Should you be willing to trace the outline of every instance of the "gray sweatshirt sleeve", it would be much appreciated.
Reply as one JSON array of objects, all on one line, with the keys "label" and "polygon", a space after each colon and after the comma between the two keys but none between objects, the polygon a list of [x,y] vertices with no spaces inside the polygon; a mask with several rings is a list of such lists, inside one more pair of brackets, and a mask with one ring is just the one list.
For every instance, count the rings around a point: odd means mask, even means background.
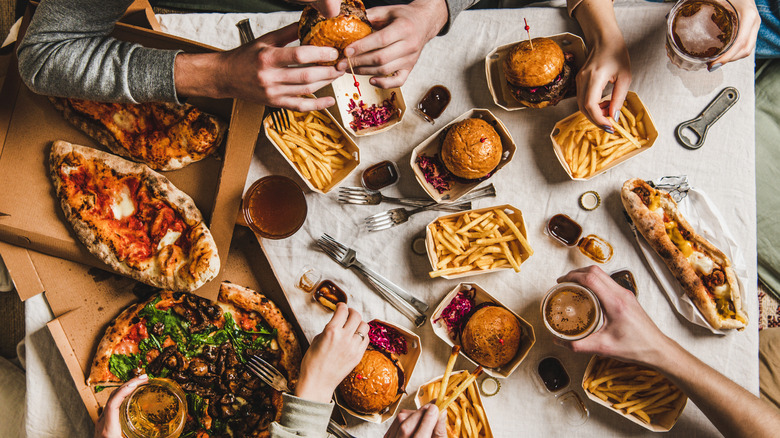
[{"label": "gray sweatshirt sleeve", "polygon": [[271,424],[270,429],[270,436],[273,438],[287,438],[298,437],[321,438],[327,436],[327,428],[333,407],[333,403],[319,403],[299,398],[289,394],[284,394],[282,415],[279,421]]},{"label": "gray sweatshirt sleeve", "polygon": [[174,81],[174,61],[178,51],[145,48],[137,44],[119,41],[108,36],[132,0],[42,0],[18,49],[19,69],[22,78],[31,90],[41,94],[109,101],[134,102],[155,101],[178,102]]},{"label": "gray sweatshirt sleeve", "polygon": [[480,0],[445,0],[447,4],[448,12],[449,14],[448,21],[440,32],[438,36],[444,35],[448,32],[457,16],[461,12],[477,3]]}]

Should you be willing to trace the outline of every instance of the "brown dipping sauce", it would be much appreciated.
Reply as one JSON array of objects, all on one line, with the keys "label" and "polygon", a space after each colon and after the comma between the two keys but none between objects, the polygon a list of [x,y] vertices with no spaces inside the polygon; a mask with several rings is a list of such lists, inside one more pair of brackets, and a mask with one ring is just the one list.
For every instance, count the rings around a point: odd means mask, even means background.
[{"label": "brown dipping sauce", "polygon": [[591,234],[583,238],[577,245],[582,253],[598,263],[605,263],[611,259],[613,252],[612,246],[607,242],[595,235]]},{"label": "brown dipping sauce", "polygon": [[554,357],[548,357],[539,362],[537,371],[541,379],[548,391],[552,392],[556,392],[568,386],[570,382],[570,379],[566,371],[560,361]]},{"label": "brown dipping sauce", "polygon": [[434,119],[438,118],[443,112],[449,104],[451,97],[449,90],[445,87],[441,85],[436,85],[430,88],[418,104],[416,110],[425,120],[432,124],[434,123]]},{"label": "brown dipping sauce", "polygon": [[330,310],[335,311],[338,303],[347,303],[347,294],[330,280],[323,280],[317,287],[312,297],[320,304]]},{"label": "brown dipping sauce", "polygon": [[611,278],[622,287],[630,291],[635,295],[637,295],[637,287],[632,273],[628,270],[621,270],[610,275]]},{"label": "brown dipping sauce", "polygon": [[243,203],[243,212],[245,220],[252,230],[264,238],[277,239],[287,238],[296,232],[304,223],[307,215],[307,206],[303,191],[292,179],[279,175],[272,175],[260,179],[253,184],[244,196]]},{"label": "brown dipping sauce", "polygon": [[383,161],[370,167],[363,172],[362,177],[362,181],[365,188],[370,190],[377,191],[383,188],[391,185],[397,182],[399,178],[398,170],[394,163],[390,161]]},{"label": "brown dipping sauce", "polygon": [[547,228],[548,233],[553,237],[568,246],[574,246],[578,242],[582,232],[582,227],[568,216],[564,214],[557,214],[548,221]]}]

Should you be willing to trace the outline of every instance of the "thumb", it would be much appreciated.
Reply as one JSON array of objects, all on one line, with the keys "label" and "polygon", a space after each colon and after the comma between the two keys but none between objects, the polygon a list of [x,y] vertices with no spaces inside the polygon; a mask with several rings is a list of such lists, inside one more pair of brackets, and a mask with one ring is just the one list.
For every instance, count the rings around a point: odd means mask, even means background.
[{"label": "thumb", "polygon": [[445,410],[440,413],[438,421],[433,431],[432,438],[447,438],[447,411]]},{"label": "thumb", "polygon": [[272,46],[279,47],[283,47],[292,42],[298,39],[298,35],[297,31],[298,27],[298,23],[291,23],[291,24],[276,30],[267,33],[256,39],[256,41]]},{"label": "thumb", "polygon": [[383,28],[388,25],[391,21],[391,13],[393,8],[388,6],[381,7],[374,7],[367,10],[367,17],[374,29],[375,30]]},{"label": "thumb", "polygon": [[609,112],[609,114],[617,123],[620,110],[623,105],[628,92],[629,86],[631,81],[629,75],[619,75],[614,85],[612,95]]}]

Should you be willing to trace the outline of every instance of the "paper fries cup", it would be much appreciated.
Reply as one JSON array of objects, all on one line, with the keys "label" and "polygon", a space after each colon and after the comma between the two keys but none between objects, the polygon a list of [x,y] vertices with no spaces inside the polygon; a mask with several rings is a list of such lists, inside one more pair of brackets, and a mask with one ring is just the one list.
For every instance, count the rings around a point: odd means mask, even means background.
[{"label": "paper fries cup", "polygon": [[[399,355],[399,361],[404,370],[405,379],[401,389],[404,393],[411,378],[422,351],[420,338],[414,333],[403,328],[387,322],[379,320],[374,320],[387,326],[397,330],[406,340],[408,349],[407,353],[403,355]],[[337,390],[335,394],[336,403],[345,411],[351,415],[362,420],[375,423],[383,423],[395,416],[400,406],[403,394],[400,394],[396,401],[388,407],[387,411],[381,414],[365,414],[354,411],[344,403],[339,395]]]},{"label": "paper fries cup", "polygon": [[263,127],[266,137],[279,153],[290,165],[304,182],[312,191],[323,194],[327,193],[338,185],[357,168],[360,163],[360,154],[358,146],[335,119],[330,112],[326,110],[321,110],[327,116],[332,123],[329,127],[337,129],[344,137],[346,144],[342,147],[354,158],[346,162],[343,168],[333,173],[331,181],[321,189],[317,188],[308,177],[307,179],[296,164],[283,151],[281,147],[269,134],[269,130],[274,125],[270,115],[266,116],[263,122]]},{"label": "paper fries cup", "polygon": [[[420,386],[417,391],[414,398],[415,404],[418,409],[428,402],[423,399],[423,391],[427,386],[441,381],[444,376],[442,375],[431,380]],[[476,389],[476,401],[485,411],[485,421],[484,425],[486,432],[485,436],[488,438],[492,438],[493,435],[487,410],[482,400],[482,396],[480,391]],[[453,371],[451,376],[456,376],[464,374],[469,374],[469,371],[463,370],[461,371]],[[434,396],[433,402],[435,402],[435,398]]]},{"label": "paper fries cup", "polygon": [[[640,112],[644,112],[643,120],[648,140],[647,144],[638,149],[635,149],[616,159],[601,169],[592,174],[587,177],[574,177],[573,172],[565,158],[564,145],[559,144],[554,137],[560,132],[562,126],[574,119],[580,113],[579,111],[565,118],[557,123],[551,133],[550,136],[555,154],[564,169],[572,180],[583,181],[589,180],[605,172],[650,149],[654,144],[658,136],[658,132],[654,122],[647,108],[635,92],[630,91],[627,96],[626,101],[628,106],[633,114]],[[610,100],[609,96],[602,100]]]},{"label": "paper fries cup", "polygon": [[598,356],[594,355],[590,360],[584,373],[582,384],[582,388],[589,399],[597,404],[605,407],[634,423],[654,432],[667,432],[674,426],[682,413],[687,403],[688,397],[684,394],[674,402],[673,410],[651,417],[654,422],[649,424],[642,421],[633,415],[626,414],[619,410],[614,408],[611,403],[603,400],[588,390],[585,383],[588,378],[592,375]]},{"label": "paper fries cup", "polygon": [[[491,368],[483,367],[484,372],[493,377],[498,378],[506,378],[510,376],[527,356],[535,342],[535,335],[533,326],[491,295],[476,283],[459,283],[451,292],[446,295],[434,311],[430,318],[431,326],[435,334],[450,346],[461,345],[459,341],[457,342],[453,341],[450,336],[446,325],[443,320],[437,320],[447,306],[457,294],[463,286],[470,286],[475,292],[475,304],[478,305],[484,302],[491,302],[507,310],[515,316],[518,320],[522,329],[521,343],[517,353],[513,359],[505,365],[499,368]],[[480,365],[472,359],[461,349],[459,354],[469,360],[476,366]]]},{"label": "paper fries cup", "polygon": [[[496,105],[507,111],[514,111],[528,108],[513,97],[503,69],[504,61],[511,48],[518,42],[514,42],[499,47],[490,52],[485,59],[485,68],[488,87]],[[583,67],[587,57],[587,51],[584,42],[579,36],[569,33],[564,33],[546,37],[558,43],[563,51],[574,54],[574,61],[577,71]],[[572,83],[566,97],[562,100],[569,99],[576,96],[576,86],[573,82],[577,72],[572,72],[571,79]]]},{"label": "paper fries cup", "polygon": [[[373,86],[369,81],[372,76],[368,75],[355,75],[362,95],[358,96],[352,75],[348,72],[332,82],[330,86],[324,88],[321,94],[333,96],[336,101],[336,109],[334,117],[345,130],[355,137],[368,136],[387,131],[402,122],[407,108],[403,94],[400,87],[384,89]],[[373,103],[380,107],[385,100],[390,98],[395,93],[394,104],[397,110],[396,114],[385,124],[356,131],[350,127],[350,122],[354,119],[349,110],[350,99],[357,103],[362,100],[369,108]]]},{"label": "paper fries cup", "polygon": [[425,180],[425,176],[416,162],[419,155],[433,156],[440,153],[441,145],[446,131],[453,124],[469,118],[481,118],[493,126],[501,139],[503,150],[503,155],[491,178],[512,160],[516,149],[516,145],[509,131],[504,124],[487,109],[474,108],[461,115],[419,144],[411,153],[410,165],[418,182],[429,196],[438,203],[455,201],[481,184],[485,180],[468,183],[453,181],[449,190],[441,194],[430,184]]},{"label": "paper fries cup", "polygon": [[[486,212],[498,209],[504,211],[513,222],[520,222],[518,229],[523,237],[528,237],[522,213],[519,209],[507,204],[497,206],[478,209],[442,216],[431,222],[426,227],[426,233],[425,244],[428,257],[432,270],[435,270],[439,260],[437,254],[437,243],[434,236],[434,224],[441,220],[460,216],[467,213],[471,213],[482,214]],[[495,272],[508,269],[514,269],[510,266],[496,268],[483,270],[478,268],[473,269],[469,271],[457,274],[441,275],[442,278],[449,279],[463,278],[477,275]],[[525,251],[521,248],[521,258],[520,265],[529,258],[530,254]]]}]

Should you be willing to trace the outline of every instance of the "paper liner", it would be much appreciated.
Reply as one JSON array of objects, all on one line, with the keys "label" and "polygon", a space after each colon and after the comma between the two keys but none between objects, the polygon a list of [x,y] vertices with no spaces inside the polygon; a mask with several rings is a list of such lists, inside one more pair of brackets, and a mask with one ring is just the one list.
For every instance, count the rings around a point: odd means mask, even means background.
[{"label": "paper liner", "polygon": [[613,408],[611,403],[603,400],[592,393],[586,387],[585,382],[591,374],[599,356],[594,355],[590,360],[584,373],[582,383],[582,387],[585,393],[590,400],[616,413],[634,423],[654,432],[667,432],[674,426],[681,415],[688,401],[688,397],[683,393],[682,396],[675,401],[674,409],[661,415],[650,417],[656,422],[648,424],[632,415],[626,414],[618,409]]},{"label": "paper liner", "polygon": [[[521,234],[528,239],[525,223],[521,211],[512,205],[506,204],[495,206],[455,213],[448,215],[442,216],[431,222],[426,227],[426,231],[425,244],[428,257],[432,270],[436,270],[436,266],[438,262],[438,257],[436,254],[436,248],[432,231],[435,223],[440,220],[454,217],[458,217],[466,213],[474,213],[481,214],[492,210],[499,209],[504,210],[508,217],[515,222],[520,222],[518,228]],[[461,278],[501,271],[507,269],[512,270],[511,264],[510,266],[484,270],[477,268],[467,272],[447,275],[440,276],[446,279],[452,279]],[[530,256],[527,252],[523,251],[520,264],[526,261]]]},{"label": "paper liner", "polygon": [[[561,165],[572,180],[581,181],[587,181],[593,178],[650,149],[655,143],[658,136],[658,131],[648,109],[635,92],[629,90],[626,101],[633,115],[639,112],[644,112],[643,120],[648,138],[648,143],[639,149],[635,149],[616,159],[602,169],[587,177],[583,178],[573,176],[570,168],[564,157],[564,153],[563,146],[557,143],[554,137],[560,132],[560,127],[579,115],[579,111],[571,115],[556,123],[550,135],[553,146],[553,150]],[[608,100],[612,97],[606,97],[602,101]]]},{"label": "paper liner", "polygon": [[433,186],[426,181],[423,173],[416,161],[419,155],[433,156],[440,153],[444,132],[453,124],[469,118],[480,118],[491,124],[501,138],[503,153],[501,160],[493,172],[492,178],[507,164],[511,161],[516,150],[516,145],[507,127],[487,109],[474,108],[464,113],[437,131],[417,146],[411,153],[410,165],[417,181],[429,196],[438,203],[455,201],[481,184],[485,180],[468,183],[452,181],[450,189],[440,194]]},{"label": "paper liner", "polygon": [[[384,89],[373,86],[369,81],[372,76],[368,75],[354,75],[360,85],[361,95],[358,95],[353,78],[349,71],[334,81],[328,86],[322,89],[322,95],[333,96],[336,101],[336,110],[333,115],[335,119],[347,132],[356,137],[367,136],[384,132],[401,123],[406,113],[407,106],[400,87]],[[380,106],[385,99],[389,99],[394,91],[395,95],[394,105],[400,111],[383,125],[355,131],[349,125],[353,118],[349,111],[349,103],[352,98],[356,104],[361,100],[369,107],[373,104]]]},{"label": "paper liner", "polygon": [[273,123],[271,115],[266,116],[263,122],[263,128],[266,137],[269,141],[290,166],[294,169],[296,173],[312,191],[323,194],[327,193],[331,190],[336,187],[354,171],[360,163],[360,154],[358,146],[342,127],[328,110],[321,110],[333,123],[333,124],[344,137],[347,144],[342,148],[351,154],[354,159],[347,162],[344,167],[333,174],[331,182],[321,190],[317,188],[313,183],[300,172],[298,165],[287,157],[276,142],[272,138],[268,132]]},{"label": "paper liner", "polygon": [[[435,334],[450,346],[461,345],[459,341],[453,341],[450,337],[446,324],[443,320],[435,321],[439,318],[446,307],[464,286],[471,286],[475,292],[474,300],[476,305],[485,302],[491,302],[507,310],[517,318],[523,330],[521,337],[521,342],[518,351],[512,361],[501,367],[497,368],[493,368],[483,367],[484,372],[490,376],[496,378],[507,378],[517,369],[520,364],[526,357],[535,343],[535,333],[532,325],[491,295],[476,283],[459,283],[452,291],[445,296],[430,317],[431,326]],[[467,359],[476,366],[480,365],[461,350],[459,354]]]},{"label": "paper liner", "polygon": [[[485,424],[486,438],[492,438],[493,436],[492,428],[490,426],[490,418],[483,402],[481,392],[477,388],[476,393],[477,402],[485,409]],[[414,398],[415,404],[418,409],[423,406],[422,396],[421,392],[423,387],[433,383],[440,382],[445,376],[441,375],[421,385],[417,391]],[[468,375],[469,371],[465,370],[453,371],[451,376],[461,375],[465,373]],[[478,385],[476,381],[473,383]]]},{"label": "paper liner", "polygon": [[[488,87],[495,104],[506,111],[515,111],[529,108],[521,103],[513,97],[503,69],[504,61],[511,48],[519,41],[497,47],[485,57],[485,69]],[[574,54],[574,63],[578,72],[583,67],[587,58],[587,50],[583,41],[579,36],[569,33],[562,33],[546,37],[558,43],[563,51]],[[576,97],[576,85],[574,79],[577,72],[572,72],[571,78],[570,95],[561,101],[567,100]]]}]

